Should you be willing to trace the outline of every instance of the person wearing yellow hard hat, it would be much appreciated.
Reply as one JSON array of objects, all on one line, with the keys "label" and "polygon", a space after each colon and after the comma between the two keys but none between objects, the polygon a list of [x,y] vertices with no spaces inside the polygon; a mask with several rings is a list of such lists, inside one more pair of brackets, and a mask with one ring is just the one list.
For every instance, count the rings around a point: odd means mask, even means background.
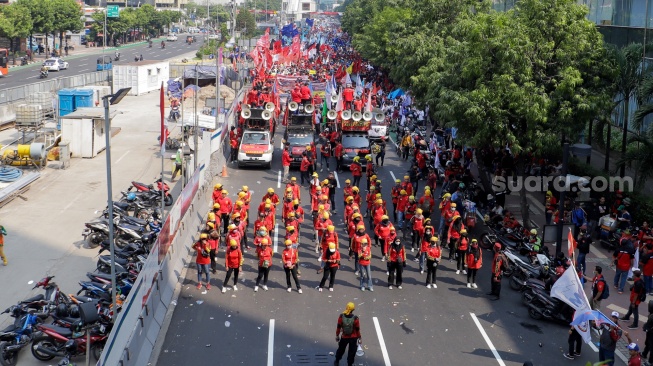
[{"label": "person wearing yellow hard hat", "polygon": [[478,244],[477,239],[472,239],[471,243],[470,248],[466,255],[466,261],[468,270],[467,277],[467,288],[478,288],[475,281],[478,270],[482,267],[482,252]]},{"label": "person wearing yellow hard hat", "polygon": [[358,345],[362,343],[360,322],[357,316],[353,314],[356,305],[352,302],[346,304],[346,309],[339,315],[336,330],[336,342],[338,342],[338,348],[335,355],[335,365],[339,365],[340,361],[344,355],[346,349],[348,349],[347,358],[347,365],[354,365],[357,348]]},{"label": "person wearing yellow hard hat", "polygon": [[322,241],[322,239],[326,233],[329,226],[333,226],[333,222],[331,221],[329,212],[324,212],[316,218],[314,222],[315,238],[315,252],[318,253],[320,252]]},{"label": "person wearing yellow hard hat", "polygon": [[350,169],[352,173],[353,179],[353,180],[352,184],[355,186],[359,186],[361,177],[362,177],[362,171],[363,169],[361,164],[360,163],[360,157],[356,156],[354,156],[352,164],[351,162]]},{"label": "person wearing yellow hard hat", "polygon": [[234,291],[238,291],[237,285],[239,273],[241,268],[244,261],[244,258],[241,251],[237,241],[234,239],[229,239],[227,242],[228,244],[226,252],[225,261],[225,265],[226,271],[225,278],[223,282],[222,293],[225,293],[227,290],[227,285],[230,278],[233,273],[233,285],[232,287]]},{"label": "person wearing yellow hard hat", "polygon": [[280,201],[279,197],[275,192],[273,188],[268,188],[266,194],[262,197],[262,201],[266,201],[268,199],[270,200],[272,205],[275,207],[280,203]]},{"label": "person wearing yellow hard hat", "polygon": [[221,192],[223,188],[222,184],[219,183],[214,185],[214,189],[212,193],[212,198],[214,203],[217,203],[221,197]]},{"label": "person wearing yellow hard hat", "polygon": [[456,255],[455,254],[457,265],[456,275],[461,273],[466,275],[467,273],[465,262],[466,254],[469,249],[469,245],[468,234],[466,229],[463,225],[459,231],[460,235],[455,245]]},{"label": "person wearing yellow hard hat", "polygon": [[327,247],[328,249],[324,251],[321,258],[325,265],[324,272],[318,288],[321,293],[325,285],[327,279],[329,279],[329,291],[333,291],[334,284],[337,271],[340,265],[341,256],[339,251],[338,251],[336,243],[330,242]]},{"label": "person wearing yellow hard hat", "polygon": [[261,247],[257,253],[258,261],[258,273],[255,284],[254,291],[257,293],[261,279],[263,279],[263,284],[262,286],[263,290],[268,291],[267,283],[269,274],[272,264],[273,251],[271,245],[271,241],[265,238],[261,241]]},{"label": "person wearing yellow hard hat", "polygon": [[301,193],[300,186],[297,182],[297,178],[293,176],[290,180],[290,182],[286,185],[286,189],[291,188],[292,192],[293,199],[296,199],[301,200]]},{"label": "person wearing yellow hard hat", "polygon": [[218,202],[220,205],[220,211],[221,221],[223,224],[223,233],[227,233],[227,228],[230,221],[229,216],[233,209],[233,205],[232,201],[228,196],[228,191],[222,188],[221,192],[221,196]]},{"label": "person wearing yellow hard hat", "polygon": [[440,246],[438,237],[434,235],[430,237],[429,241],[429,245],[427,249],[425,254],[426,258],[426,271],[427,269],[426,288],[433,289],[437,288],[436,279],[437,268],[440,263],[442,255],[442,251]]},{"label": "person wearing yellow hard hat", "polygon": [[425,218],[423,215],[423,209],[417,208],[414,215],[410,221],[410,228],[412,232],[411,254],[416,251],[419,253],[421,246],[421,239],[424,234],[425,223],[424,225]]},{"label": "person wearing yellow hard hat", "polygon": [[207,233],[202,233],[198,242],[193,245],[193,248],[196,252],[196,258],[197,274],[198,282],[196,286],[198,290],[202,288],[202,273],[206,274],[205,275],[205,283],[207,291],[211,289],[210,281],[210,277],[209,266],[211,262],[210,255],[210,245],[208,241],[209,237]]},{"label": "person wearing yellow hard hat", "polygon": [[[322,233],[321,242],[321,250],[323,253],[328,250],[328,243],[339,243],[339,239],[338,235],[335,231],[335,226],[331,224],[332,225],[327,225],[327,230]],[[325,265],[325,262],[321,262],[321,269],[324,269]],[[318,270],[318,274],[322,271]]]},{"label": "person wearing yellow hard hat", "polygon": [[365,226],[361,223],[355,226],[354,232],[350,239],[349,252],[349,257],[351,261],[352,257],[355,261],[354,264],[355,275],[358,276],[360,270],[358,260],[359,262],[359,252],[364,239],[367,243],[371,243],[371,239],[369,235],[365,232]]},{"label": "person wearing yellow hard hat", "polygon": [[401,180],[397,179],[395,179],[395,184],[391,189],[391,199],[393,207],[393,219],[396,223],[398,219],[397,214],[397,204],[400,197],[400,193],[402,189],[401,186]]},{"label": "person wearing yellow hard hat", "polygon": [[284,243],[285,247],[281,255],[282,259],[282,263],[286,276],[287,292],[291,292],[292,290],[290,278],[291,274],[298,292],[301,294],[302,292],[301,286],[299,282],[298,275],[298,250],[295,248],[293,248],[293,241],[287,238]]},{"label": "person wearing yellow hard hat", "polygon": [[406,191],[408,196],[409,196],[413,195],[414,189],[414,188],[410,181],[410,176],[408,175],[406,175],[402,178],[404,178],[403,182],[401,184],[401,188]]},{"label": "person wearing yellow hard hat", "polygon": [[453,203],[451,209],[454,210],[452,214],[451,221],[447,228],[446,242],[448,243],[449,253],[449,260],[453,262],[455,255],[455,250],[459,244],[461,239],[461,232],[466,229],[463,223],[462,217],[460,216]]},{"label": "person wearing yellow hard hat", "polygon": [[438,232],[438,236],[442,237],[446,223],[446,216],[449,215],[450,208],[452,203],[450,199],[451,195],[450,193],[445,193],[442,197],[442,199],[439,205],[440,215],[439,225]]},{"label": "person wearing yellow hard hat", "polygon": [[302,152],[302,159],[300,165],[301,181],[301,185],[304,185],[304,182],[309,183],[310,181],[309,174],[309,170],[311,166],[311,162],[308,156],[308,155],[307,151],[303,151],[305,152]]},{"label": "person wearing yellow hard hat", "polygon": [[350,196],[353,196],[353,186],[351,185],[351,181],[350,179],[346,179],[345,182],[345,184],[343,188],[343,197],[346,202],[346,198]]},{"label": "person wearing yellow hard hat", "polygon": [[367,154],[365,158],[367,162],[366,163],[366,168],[367,187],[368,191],[370,187],[376,179],[376,171],[371,155]]}]

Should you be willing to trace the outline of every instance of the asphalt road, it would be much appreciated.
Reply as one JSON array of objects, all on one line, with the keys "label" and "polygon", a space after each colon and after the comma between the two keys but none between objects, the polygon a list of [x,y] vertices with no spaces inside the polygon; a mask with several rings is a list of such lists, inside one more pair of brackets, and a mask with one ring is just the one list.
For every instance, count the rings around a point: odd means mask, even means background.
[{"label": "asphalt road", "polygon": [[[125,63],[134,62],[134,57],[143,56],[144,60],[166,60],[198,49],[203,42],[199,36],[198,41],[190,45],[182,41],[186,36],[179,36],[180,41],[170,42],[166,42],[166,49],[161,49],[160,42],[154,42],[152,48],[148,47],[147,43],[143,43],[135,45],[126,45],[116,49],[112,48],[105,51],[105,55],[113,56],[116,50],[121,53],[120,60],[116,62],[114,60],[114,65],[127,64]],[[69,57],[62,58],[69,63],[69,68],[58,72],[54,71],[49,73],[48,79],[63,77],[67,77],[96,71],[97,60],[102,54],[102,49],[97,47],[97,53],[87,53],[85,49],[81,55],[72,50]],[[42,62],[45,58],[41,56],[34,57],[38,62],[25,66],[11,68],[7,77],[0,78],[0,88],[10,88],[40,81],[39,76],[39,72]]]},{"label": "asphalt road", "polygon": [[[237,291],[220,292],[224,275],[224,252],[220,253],[220,271],[211,280],[213,287],[209,292],[196,290],[196,271],[193,263],[189,268],[156,364],[162,366],[185,365],[191,360],[197,364],[254,365],[310,365],[333,364],[336,347],[335,338],[336,319],[350,300],[357,305],[355,313],[360,315],[365,356],[356,358],[356,365],[520,365],[529,360],[535,365],[570,363],[562,355],[567,349],[568,326],[530,319],[517,291],[511,290],[505,278],[500,301],[490,301],[486,295],[490,288],[489,270],[492,253],[484,251],[484,265],[477,278],[479,289],[467,289],[465,275],[455,275],[455,263],[445,261],[438,271],[437,290],[424,287],[425,273],[421,275],[410,251],[408,267],[404,270],[404,290],[388,289],[384,262],[380,262],[380,248],[373,248],[373,264],[374,292],[360,292],[358,279],[353,275],[353,263],[346,260],[346,244],[342,239],[339,247],[344,262],[337,274],[334,292],[318,292],[316,288],[321,278],[315,271],[319,267],[308,230],[303,230],[300,253],[302,275],[300,279],[304,293],[286,293],[285,276],[279,262],[279,253],[275,255],[267,291],[253,292],[257,262],[252,252],[247,252]],[[233,196],[244,183],[253,191],[253,207],[257,206],[268,187],[273,187],[279,194],[285,185],[279,183],[281,164],[279,144],[283,131],[279,131],[272,170],[230,169],[229,178],[215,180],[222,182]],[[383,184],[383,194],[388,200],[394,179],[403,177],[408,165],[389,150],[384,166],[378,170]],[[342,190],[337,189],[338,214],[332,217],[341,238],[346,238],[342,221]],[[598,354],[583,344],[583,356],[576,359],[575,364],[598,361]],[[303,207],[308,208],[308,189],[302,188]],[[338,174],[339,185],[351,177],[350,173]],[[479,237],[484,228],[480,225],[472,231],[472,237]],[[283,250],[282,237],[274,240],[278,245],[275,254]]]}]

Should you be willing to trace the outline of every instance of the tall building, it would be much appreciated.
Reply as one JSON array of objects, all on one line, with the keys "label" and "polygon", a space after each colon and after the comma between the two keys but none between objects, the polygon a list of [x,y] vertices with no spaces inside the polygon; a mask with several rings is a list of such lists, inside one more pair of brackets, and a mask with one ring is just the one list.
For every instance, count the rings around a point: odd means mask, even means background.
[{"label": "tall building", "polygon": [[285,14],[286,21],[293,21],[311,17],[310,16],[310,13],[317,11],[317,5],[316,1],[310,0],[282,0],[282,13]]}]

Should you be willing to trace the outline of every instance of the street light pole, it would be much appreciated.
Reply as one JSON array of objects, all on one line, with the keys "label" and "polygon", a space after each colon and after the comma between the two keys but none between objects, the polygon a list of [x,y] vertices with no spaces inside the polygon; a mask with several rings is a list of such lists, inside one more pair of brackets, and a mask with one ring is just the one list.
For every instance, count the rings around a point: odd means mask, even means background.
[{"label": "street light pole", "polygon": [[562,170],[560,178],[564,180],[565,184],[563,188],[560,193],[560,198],[558,210],[557,237],[556,238],[556,255],[562,252],[562,243],[564,223],[563,217],[564,209],[564,202],[566,194],[567,184],[568,165],[569,153],[570,146],[568,142],[563,143],[563,155]]}]

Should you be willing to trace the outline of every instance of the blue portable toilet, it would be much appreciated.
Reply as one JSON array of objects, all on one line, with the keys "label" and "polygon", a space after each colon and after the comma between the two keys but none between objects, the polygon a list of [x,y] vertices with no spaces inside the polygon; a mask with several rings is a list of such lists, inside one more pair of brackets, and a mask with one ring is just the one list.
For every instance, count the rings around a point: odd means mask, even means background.
[{"label": "blue portable toilet", "polygon": [[74,92],[75,105],[75,109],[80,108],[89,107],[93,107],[93,90],[89,89],[75,89]]},{"label": "blue portable toilet", "polygon": [[62,89],[58,91],[59,103],[59,115],[64,116],[71,113],[75,110],[75,106],[74,89]]}]

